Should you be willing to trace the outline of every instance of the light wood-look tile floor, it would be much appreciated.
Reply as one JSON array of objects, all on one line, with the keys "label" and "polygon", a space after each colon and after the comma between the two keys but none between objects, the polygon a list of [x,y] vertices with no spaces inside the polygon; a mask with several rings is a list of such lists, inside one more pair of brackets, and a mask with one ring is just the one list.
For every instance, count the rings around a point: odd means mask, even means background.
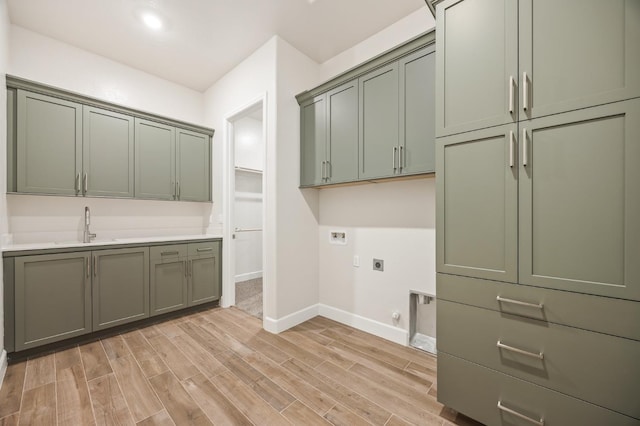
[{"label": "light wood-look tile floor", "polygon": [[475,423],[436,402],[436,358],[414,349],[400,346],[319,316],[276,336],[262,329],[260,320],[234,308],[224,309],[216,308],[10,365],[0,392],[0,425],[206,425],[410,425],[471,425]]}]

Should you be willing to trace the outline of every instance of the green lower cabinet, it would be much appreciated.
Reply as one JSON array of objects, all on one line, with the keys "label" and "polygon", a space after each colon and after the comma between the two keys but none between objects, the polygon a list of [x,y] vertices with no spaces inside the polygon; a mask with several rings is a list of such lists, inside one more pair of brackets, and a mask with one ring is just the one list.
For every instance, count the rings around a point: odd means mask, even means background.
[{"label": "green lower cabinet", "polygon": [[197,243],[189,244],[188,287],[188,304],[191,306],[213,301],[217,300],[221,297],[220,266],[220,242],[208,242],[206,243]]},{"label": "green lower cabinet", "polygon": [[150,247],[150,315],[152,316],[181,309],[188,306],[187,297],[187,245],[185,244]]},{"label": "green lower cabinet", "polygon": [[91,332],[91,282],[89,262],[90,252],[15,257],[15,350],[20,351]]},{"label": "green lower cabinet", "polygon": [[93,330],[99,330],[145,318],[149,316],[149,250],[147,247],[131,248],[93,251]]}]

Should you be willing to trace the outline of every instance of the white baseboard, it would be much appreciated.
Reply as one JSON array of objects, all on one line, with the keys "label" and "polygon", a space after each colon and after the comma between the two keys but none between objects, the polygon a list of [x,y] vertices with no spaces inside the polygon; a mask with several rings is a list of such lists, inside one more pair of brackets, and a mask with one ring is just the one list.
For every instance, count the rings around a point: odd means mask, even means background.
[{"label": "white baseboard", "polygon": [[323,304],[318,305],[318,314],[322,316],[360,330],[405,346],[409,344],[409,331],[386,324]]},{"label": "white baseboard", "polygon": [[263,326],[265,330],[275,334],[277,334],[319,315],[318,310],[318,305],[316,304],[303,309],[276,320],[265,316],[263,322]]},{"label": "white baseboard", "polygon": [[409,342],[409,331],[386,324],[323,304],[317,304],[308,307],[279,319],[274,319],[266,316],[263,320],[263,328],[267,331],[277,334],[319,315],[352,327],[404,346],[408,346]]},{"label": "white baseboard", "polygon": [[1,389],[2,385],[6,372],[7,368],[7,354],[6,350],[2,350],[0,354],[0,387]]},{"label": "white baseboard", "polygon": [[235,276],[235,283],[237,283],[246,281],[263,277],[263,272],[261,271],[254,271],[256,272],[251,272],[247,273],[239,274]]}]

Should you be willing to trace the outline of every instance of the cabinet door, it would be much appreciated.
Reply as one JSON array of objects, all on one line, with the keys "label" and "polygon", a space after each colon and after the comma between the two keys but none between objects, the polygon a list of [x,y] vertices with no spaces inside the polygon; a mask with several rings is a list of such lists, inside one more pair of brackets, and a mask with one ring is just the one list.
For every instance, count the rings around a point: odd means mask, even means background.
[{"label": "cabinet door", "polygon": [[525,284],[640,301],[640,263],[637,258],[640,245],[640,169],[636,166],[640,161],[640,98],[533,120],[521,123],[521,146],[526,139],[521,151],[528,156],[520,167],[520,282]]},{"label": "cabinet door", "polygon": [[175,256],[174,257],[161,259],[152,259],[150,271],[150,310],[152,316],[181,309],[187,306],[187,285],[186,281],[187,277],[186,260]]},{"label": "cabinet door", "polygon": [[93,331],[107,328],[145,318],[149,316],[149,250],[146,246],[141,248],[133,248],[93,251],[93,259]]},{"label": "cabinet door", "polygon": [[91,332],[91,280],[89,272],[89,252],[17,257],[15,261],[15,349],[19,351]]},{"label": "cabinet door", "polygon": [[327,127],[328,136],[327,141],[327,162],[326,175],[328,182],[334,183],[354,181],[358,179],[358,80],[353,80],[327,93],[328,120]]},{"label": "cabinet door", "polygon": [[436,256],[438,272],[510,282],[517,282],[518,241],[517,204],[518,191],[515,140],[516,124],[497,127],[438,139],[436,143],[437,178],[436,204],[437,234],[437,247]]},{"label": "cabinet door", "polygon": [[521,87],[525,72],[529,84],[521,90],[528,90],[527,99],[521,98],[521,120],[632,98],[640,95],[640,3],[636,0],[611,0],[604,2],[596,0],[566,0],[561,2],[550,0],[520,0],[520,32],[519,45]]},{"label": "cabinet door", "polygon": [[400,94],[399,112],[400,122],[400,143],[399,162],[401,174],[409,174],[431,172],[435,172],[435,52],[434,47],[430,46],[399,60]]},{"label": "cabinet door", "polygon": [[359,79],[359,127],[360,179],[376,178],[393,176],[398,171],[398,157],[399,153],[398,140],[398,66],[397,62],[367,74]]},{"label": "cabinet door", "polygon": [[518,2],[513,0],[445,0],[437,6],[436,31],[437,78],[436,91],[436,133],[438,137],[517,121],[517,89],[516,85],[518,74]]},{"label": "cabinet door", "polygon": [[82,157],[82,106],[79,104],[18,89],[17,110],[17,192],[74,195],[78,194]]},{"label": "cabinet door", "polygon": [[176,185],[176,198],[185,201],[209,201],[211,198],[210,192],[211,170],[210,139],[208,135],[193,132],[181,129],[176,129],[177,149],[176,174],[177,178]]},{"label": "cabinet door", "polygon": [[83,195],[96,196],[133,197],[134,191],[134,117],[88,106],[83,106],[83,185]]},{"label": "cabinet door", "polygon": [[301,141],[300,186],[308,186],[321,185],[324,181],[324,173],[326,157],[326,95],[323,94],[308,101],[300,105]]},{"label": "cabinet door", "polygon": [[168,200],[175,199],[176,192],[175,177],[175,128],[163,124],[135,118],[135,198],[163,199]]},{"label": "cabinet door", "polygon": [[220,242],[206,242],[189,244],[189,269],[188,273],[189,277],[188,294],[189,306],[195,305],[212,301],[218,300],[221,295],[220,262]]}]

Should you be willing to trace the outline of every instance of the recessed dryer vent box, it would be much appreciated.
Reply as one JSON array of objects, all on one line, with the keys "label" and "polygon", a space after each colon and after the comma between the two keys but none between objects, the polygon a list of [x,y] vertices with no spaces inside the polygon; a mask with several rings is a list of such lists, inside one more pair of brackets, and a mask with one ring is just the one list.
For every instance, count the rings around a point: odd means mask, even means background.
[{"label": "recessed dryer vent box", "polygon": [[435,295],[428,294],[417,291],[410,291],[410,346],[433,354],[437,354],[436,341],[436,299]]},{"label": "recessed dryer vent box", "polygon": [[346,245],[347,243],[346,232],[344,231],[330,231],[330,236],[329,241],[331,244]]}]

